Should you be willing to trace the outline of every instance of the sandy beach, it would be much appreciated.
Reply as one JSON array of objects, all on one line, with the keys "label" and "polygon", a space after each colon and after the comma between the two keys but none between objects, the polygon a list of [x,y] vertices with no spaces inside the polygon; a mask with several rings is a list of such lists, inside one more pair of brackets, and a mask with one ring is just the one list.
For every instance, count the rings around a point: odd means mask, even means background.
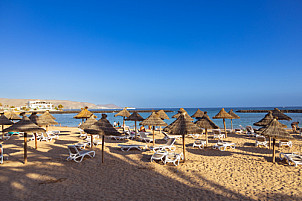
[{"label": "sandy beach", "polygon": [[[96,153],[95,158],[85,158],[82,163],[76,163],[72,161],[67,161],[68,153],[67,145],[83,141],[79,137],[79,132],[77,128],[65,127],[53,127],[49,129],[62,131],[59,138],[50,142],[38,142],[38,149],[34,150],[34,141],[28,142],[28,163],[23,165],[23,137],[14,136],[3,142],[4,156],[4,162],[0,167],[1,189],[0,187],[1,200],[302,200],[302,194],[302,166],[294,167],[277,158],[276,164],[272,164],[272,150],[265,148],[258,148],[254,146],[255,138],[240,134],[229,134],[226,140],[236,143],[236,148],[223,152],[210,148],[218,141],[212,139],[210,134],[209,143],[210,147],[203,150],[191,147],[195,139],[186,138],[186,162],[176,166],[149,161],[153,152],[149,150],[145,151],[131,150],[127,152],[122,152],[117,145],[123,143],[137,144],[141,142],[131,140],[123,141],[105,140],[105,163],[101,163],[101,144],[92,148]],[[293,141],[293,148],[277,148],[277,157],[280,151],[285,152],[299,151],[302,141],[300,136],[293,135],[297,140]],[[163,135],[156,133],[157,144],[164,144]],[[176,152],[182,152],[181,140],[176,142],[177,147]]]}]

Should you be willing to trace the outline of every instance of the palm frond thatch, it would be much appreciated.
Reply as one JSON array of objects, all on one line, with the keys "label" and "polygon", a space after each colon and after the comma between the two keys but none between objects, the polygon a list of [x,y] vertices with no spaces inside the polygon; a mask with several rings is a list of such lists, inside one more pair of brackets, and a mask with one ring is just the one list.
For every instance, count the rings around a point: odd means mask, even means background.
[{"label": "palm frond thatch", "polygon": [[178,135],[195,134],[199,134],[203,132],[203,130],[199,127],[195,125],[192,121],[185,116],[185,113],[182,113],[173,123],[169,129],[169,133],[172,134]]},{"label": "palm frond thatch", "polygon": [[285,120],[289,121],[293,119],[292,118],[288,116],[281,112],[278,108],[274,108],[274,110],[272,112],[273,117],[275,117],[279,120]]},{"label": "palm frond thatch", "polygon": [[232,111],[234,110],[232,109],[227,113],[230,114],[233,118],[231,119],[240,119],[240,117]]},{"label": "palm frond thatch", "polygon": [[44,116],[42,117],[47,116],[53,119],[54,120],[56,120],[56,118],[52,115],[48,112],[50,111],[46,111],[40,116]]},{"label": "palm frond thatch", "polygon": [[202,118],[204,114],[204,112],[199,109],[197,109],[197,111],[190,117],[195,118]]},{"label": "palm frond thatch", "polygon": [[125,108],[122,109],[124,110],[122,110],[113,116],[118,117],[116,116],[129,117],[131,115],[127,110],[126,106]]},{"label": "palm frond thatch", "polygon": [[261,130],[260,134],[265,136],[277,139],[293,139],[293,137],[284,129],[280,127],[280,122],[277,121],[279,120],[273,119],[266,127]]},{"label": "palm frond thatch", "polygon": [[93,125],[93,124],[97,122],[97,121],[94,117],[94,115],[93,115],[89,118],[83,123],[78,127],[82,129],[88,128]]},{"label": "palm frond thatch", "polygon": [[88,107],[85,107],[85,108],[80,111],[82,112],[80,112],[75,116],[74,117],[74,118],[79,119],[87,119],[93,115],[93,113],[89,111],[88,112]]},{"label": "palm frond thatch", "polygon": [[144,119],[138,112],[134,111],[129,117],[124,120],[128,121],[143,121]]},{"label": "palm frond thatch", "polygon": [[33,112],[29,117],[30,120],[34,123],[39,126],[47,126],[50,124],[47,122],[43,120],[45,119],[43,119],[36,115],[38,114],[35,112]]},{"label": "palm frond thatch", "polygon": [[195,123],[198,127],[206,129],[217,129],[219,128],[210,118],[207,114],[207,112],[204,112],[203,118],[202,116],[199,120],[198,119]]},{"label": "palm frond thatch", "polygon": [[27,116],[23,116],[22,120],[21,120],[10,127],[3,130],[5,132],[24,132],[28,133],[35,132],[45,132],[45,129],[42,128],[37,125],[30,120]]},{"label": "palm frond thatch", "polygon": [[[264,118],[257,122],[252,125],[264,127],[268,125],[274,118],[272,114],[272,111],[269,111],[265,116]],[[283,124],[278,121],[278,122],[282,128],[287,128],[287,126]]]},{"label": "palm frond thatch", "polygon": [[150,116],[140,123],[140,125],[144,125],[157,126],[165,126],[168,124],[166,123],[154,112],[152,112],[152,114]]},{"label": "palm frond thatch", "polygon": [[160,111],[156,112],[162,120],[167,119],[169,119],[168,115],[163,111],[165,110],[158,110]]},{"label": "palm frond thatch", "polygon": [[0,116],[0,125],[11,125],[14,123],[12,122],[2,113]]},{"label": "palm frond thatch", "polygon": [[233,117],[231,115],[226,112],[224,108],[222,108],[218,114],[213,117],[213,119],[232,119]]},{"label": "palm frond thatch", "polygon": [[107,118],[107,116],[106,114],[102,114],[102,118],[100,119],[89,127],[84,129],[85,132],[89,134],[109,135],[114,135],[118,136],[122,134],[116,130],[106,118]]},{"label": "palm frond thatch", "polygon": [[5,113],[5,116],[10,120],[21,120],[22,118],[12,111],[8,111],[10,112]]}]

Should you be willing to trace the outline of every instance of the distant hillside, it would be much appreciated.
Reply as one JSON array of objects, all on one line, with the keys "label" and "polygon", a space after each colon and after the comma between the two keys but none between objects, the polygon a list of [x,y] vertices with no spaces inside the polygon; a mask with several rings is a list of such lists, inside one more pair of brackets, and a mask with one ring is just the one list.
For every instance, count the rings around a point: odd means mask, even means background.
[{"label": "distant hillside", "polygon": [[28,101],[41,100],[50,102],[55,105],[53,106],[57,106],[60,104],[64,106],[63,110],[64,109],[78,109],[82,108],[86,106],[91,109],[113,109],[122,108],[113,104],[98,104],[98,105],[91,103],[85,102],[81,102],[62,100],[54,100],[36,99],[16,99],[0,98],[0,102],[3,106],[6,105],[18,107],[27,105]]}]

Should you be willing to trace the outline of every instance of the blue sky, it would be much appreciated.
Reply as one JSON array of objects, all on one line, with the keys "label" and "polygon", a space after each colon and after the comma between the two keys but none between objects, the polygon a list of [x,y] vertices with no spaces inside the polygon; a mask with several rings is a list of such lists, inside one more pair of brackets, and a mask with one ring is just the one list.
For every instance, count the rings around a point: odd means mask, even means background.
[{"label": "blue sky", "polygon": [[144,107],[219,107],[242,106],[302,106],[302,0],[244,1],[127,1],[30,1],[2,0],[0,4],[0,65],[2,81],[0,86],[1,98],[29,98],[83,101],[98,104],[112,103],[121,106]]}]

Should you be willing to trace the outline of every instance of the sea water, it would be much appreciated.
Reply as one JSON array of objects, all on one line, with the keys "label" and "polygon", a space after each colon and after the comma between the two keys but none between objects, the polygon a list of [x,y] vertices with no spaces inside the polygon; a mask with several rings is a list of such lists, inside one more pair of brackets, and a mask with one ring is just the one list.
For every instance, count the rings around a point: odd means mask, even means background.
[{"label": "sea water", "polygon": [[[231,109],[241,118],[239,119],[233,119],[233,127],[238,129],[240,124],[244,127],[248,125],[253,125],[253,123],[257,122],[263,118],[267,113],[239,113],[235,111],[240,110],[272,110],[276,107],[252,107],[254,108],[246,107],[242,107],[238,108],[225,108],[227,112]],[[71,114],[53,114],[57,122],[62,125],[60,126],[77,127],[81,123],[81,119],[74,119],[75,114],[69,113]],[[166,112],[166,113],[170,119],[164,121],[168,124],[172,123],[176,119],[171,117],[178,112],[179,108],[139,108],[141,109],[127,110],[131,113],[136,110],[153,110],[151,109],[158,110],[163,109],[173,111],[171,112]],[[203,111],[207,111],[209,116],[215,124],[222,128],[223,128],[223,119],[213,119],[212,117],[216,115],[222,108],[199,108],[199,109]],[[296,121],[302,123],[302,113],[284,113],[288,116],[292,118],[292,121],[279,121],[286,125],[290,128],[291,122]],[[123,117],[117,116],[119,117],[114,117],[115,113],[107,113],[107,118],[112,125],[114,121],[116,122],[120,122],[121,126],[123,121]],[[198,108],[189,108],[184,108],[190,116],[196,112]],[[280,110],[284,109],[291,110],[298,109],[302,109],[302,107],[278,107]],[[140,115],[144,118],[150,117],[151,112],[141,112]],[[126,125],[131,127],[135,126],[133,121],[126,121]],[[226,127],[229,128],[231,127],[231,120],[226,119]],[[97,119],[101,118],[101,113],[96,113]],[[137,125],[140,123],[138,121]]]}]

